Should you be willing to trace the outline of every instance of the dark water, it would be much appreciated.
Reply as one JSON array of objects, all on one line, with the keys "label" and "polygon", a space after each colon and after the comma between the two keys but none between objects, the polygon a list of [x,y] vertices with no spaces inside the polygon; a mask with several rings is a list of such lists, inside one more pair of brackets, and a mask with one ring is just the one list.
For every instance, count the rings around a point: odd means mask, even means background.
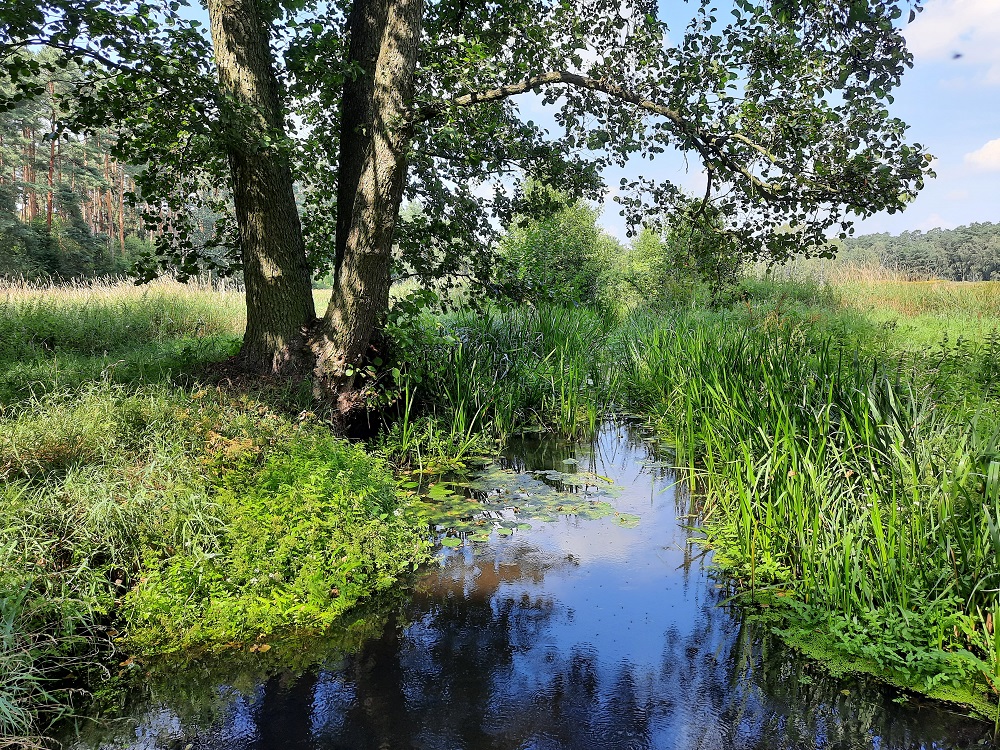
[{"label": "dark water", "polygon": [[563,459],[575,455],[579,468],[609,477],[624,488],[615,507],[642,517],[637,527],[625,529],[612,518],[588,520],[565,516],[481,545],[442,551],[440,565],[420,580],[413,596],[369,617],[370,636],[352,656],[332,656],[305,671],[277,668],[261,675],[245,662],[191,667],[153,676],[128,700],[127,718],[112,727],[89,728],[77,747],[290,749],[391,748],[529,750],[576,748],[708,750],[718,748],[951,748],[983,745],[992,728],[937,706],[907,700],[877,685],[831,679],[781,646],[724,602],[725,592],[708,573],[709,561],[687,542],[685,503],[662,470],[641,463],[652,458],[649,447],[622,428],[608,427],[592,448],[579,449],[551,442],[519,445],[511,461],[519,469],[566,469]]}]

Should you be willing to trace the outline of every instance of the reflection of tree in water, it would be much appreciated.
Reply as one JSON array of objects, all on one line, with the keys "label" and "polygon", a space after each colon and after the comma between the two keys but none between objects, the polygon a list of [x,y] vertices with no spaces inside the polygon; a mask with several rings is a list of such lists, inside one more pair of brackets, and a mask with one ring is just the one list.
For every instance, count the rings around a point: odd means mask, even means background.
[{"label": "reflection of tree in water", "polygon": [[505,583],[526,579],[539,581],[567,560],[521,551],[522,568],[499,560],[483,578],[484,596],[466,597],[460,566],[444,569],[422,587],[411,608],[335,669],[303,674],[285,672],[268,679],[246,698],[231,703],[227,717],[195,740],[195,748],[303,749],[377,748],[508,749],[644,748],[781,750],[806,747],[899,749],[960,746],[985,734],[985,728],[967,720],[941,721],[941,712],[887,711],[883,689],[847,684],[828,679],[717,605],[721,594],[707,595],[692,616],[695,622],[666,630],[660,660],[642,665],[601,659],[602,643],[581,632],[576,643],[557,643],[552,637],[553,625],[567,614],[554,598],[515,595]]},{"label": "reflection of tree in water", "polygon": [[[188,739],[210,727],[212,737],[256,736],[262,712],[268,717],[268,724],[282,713],[283,694],[293,691],[292,702],[311,692],[308,683],[319,668],[338,668],[346,654],[357,651],[363,643],[383,632],[387,621],[399,622],[399,613],[408,601],[405,590],[390,591],[361,603],[339,626],[322,635],[309,634],[272,641],[266,653],[230,650],[190,657],[167,657],[137,666],[117,681],[96,706],[93,718],[65,728],[61,741],[68,747],[160,748],[184,747]],[[214,740],[207,739],[194,747],[237,746],[228,744],[213,745]]]},{"label": "reflection of tree in water", "polygon": [[[282,669],[254,673],[224,666],[187,670],[176,679],[177,691],[153,690],[170,708],[154,715],[167,724],[191,726],[207,717],[213,726],[192,739],[195,749],[313,750],[396,748],[471,750],[618,748],[789,750],[807,747],[895,750],[960,746],[985,735],[989,728],[939,711],[893,706],[885,689],[830,679],[779,645],[764,626],[753,625],[719,604],[727,592],[710,588],[689,546],[670,562],[684,569],[684,600],[666,597],[664,607],[684,606],[682,618],[665,616],[654,650],[611,647],[607,639],[628,638],[627,632],[593,632],[582,609],[574,614],[559,593],[570,567],[580,563],[575,555],[541,550],[516,536],[484,560],[464,550],[448,553],[441,568],[421,580],[407,604],[373,612],[366,622],[370,638],[340,661],[318,670]],[[619,440],[614,429],[596,442],[590,455],[545,440],[522,468],[555,467],[571,455],[631,482],[640,469],[636,461],[658,459],[629,433]],[[585,565],[621,572],[663,549],[657,543],[639,547],[624,563],[611,557],[583,561]],[[609,606],[595,590],[581,607]],[[653,539],[684,540],[670,529],[657,529]],[[658,619],[665,610],[644,606],[634,610]],[[220,684],[240,687],[243,698],[220,690]],[[692,496],[674,492],[685,513]],[[658,591],[647,587],[634,596],[656,598]],[[196,715],[208,704],[213,707],[209,717]]]},{"label": "reflection of tree in water", "polygon": [[[350,660],[344,676],[349,700],[320,727],[314,719],[314,747],[329,748],[522,748],[744,748],[755,750],[812,747],[864,749],[951,746],[957,740],[982,736],[984,728],[960,719],[936,726],[932,716],[909,713],[886,713],[883,691],[852,684],[850,697],[841,694],[845,684],[806,672],[795,658],[746,626],[732,639],[733,620],[707,600],[693,632],[668,631],[660,665],[609,664],[600,659],[601,644],[556,644],[546,637],[549,626],[562,614],[553,600],[509,597],[469,600],[442,588],[424,602],[424,615],[403,634],[391,631]],[[291,747],[286,736],[285,743],[258,748]]]}]

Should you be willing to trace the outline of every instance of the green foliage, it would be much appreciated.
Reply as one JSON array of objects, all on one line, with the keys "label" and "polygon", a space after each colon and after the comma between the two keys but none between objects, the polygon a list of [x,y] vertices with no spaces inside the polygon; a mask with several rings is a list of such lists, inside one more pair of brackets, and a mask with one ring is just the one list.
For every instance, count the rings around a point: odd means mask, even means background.
[{"label": "green foliage", "polygon": [[[592,433],[611,404],[602,344],[611,322],[593,309],[542,304],[537,306],[489,307],[479,311],[461,310],[437,319],[425,318],[421,334],[408,333],[409,341],[422,341],[420,356],[403,356],[408,365],[399,373],[407,390],[406,407],[418,407],[443,420],[444,431],[456,447],[469,444],[477,432],[485,432],[492,438],[503,440],[510,434],[552,429],[571,437]],[[397,428],[400,441],[413,425],[406,416]]]},{"label": "green foliage", "polygon": [[720,302],[730,298],[743,270],[743,254],[733,236],[726,232],[722,219],[715,208],[692,201],[687,211],[677,215],[672,226],[662,235],[646,226],[626,249],[597,226],[598,213],[582,202],[571,203],[553,190],[536,187],[529,192],[537,203],[546,205],[537,210],[555,212],[538,218],[519,217],[502,240],[498,267],[494,275],[500,290],[509,298],[538,304],[546,301],[564,305],[596,304],[604,310],[621,313],[642,305],[662,309],[680,305]]},{"label": "green foliage", "polygon": [[[211,490],[216,516],[207,537],[203,534],[160,561],[146,561],[152,569],[129,596],[130,644],[143,650],[161,651],[232,642],[245,642],[289,631],[322,631],[361,598],[388,588],[425,556],[426,539],[403,517],[389,469],[359,448],[321,433],[304,431],[291,442],[269,452],[261,465],[252,453],[237,462],[239,468],[225,468]],[[222,465],[231,466],[234,458],[228,450]]]},{"label": "green foliage", "polygon": [[7,287],[0,302],[0,514],[0,698],[0,735],[24,741],[87,698],[69,678],[99,677],[113,647],[148,652],[252,641],[278,633],[321,630],[370,593],[387,589],[424,556],[423,527],[404,513],[386,464],[329,435],[328,429],[305,415],[295,420],[271,403],[288,395],[268,395],[272,402],[196,384],[196,370],[231,353],[241,322],[237,297],[204,289],[160,284],[140,291],[133,286]]},{"label": "green foliage", "polygon": [[560,199],[561,205],[552,215],[537,220],[517,219],[501,243],[500,262],[495,277],[509,294],[523,301],[538,303],[545,301],[571,305],[594,302],[598,292],[598,279],[604,259],[614,256],[614,241],[597,226],[598,213],[581,201],[573,203]]},{"label": "green foliage", "polygon": [[198,507],[198,471],[173,420],[178,398],[162,388],[152,387],[137,392],[99,383],[78,391],[53,393],[21,404],[13,414],[0,417],[0,474],[0,509],[6,522],[0,536],[0,589],[12,593],[5,605],[18,639],[6,639],[1,660],[20,660],[5,687],[12,686],[4,698],[23,709],[20,725],[6,725],[5,734],[26,730],[40,704],[57,714],[74,699],[55,678],[68,670],[81,671],[98,662],[103,635],[121,597],[137,573],[143,549],[150,543],[162,544],[173,536],[172,518],[183,519]]},{"label": "green foliage", "polygon": [[991,627],[981,615],[996,608],[995,581],[1000,580],[993,532],[1000,496],[989,477],[999,471],[996,414],[970,415],[968,402],[951,396],[941,381],[970,382],[967,365],[945,374],[928,359],[890,358],[877,347],[859,348],[850,338],[817,336],[813,323],[766,315],[748,327],[746,314],[738,311],[713,318],[690,314],[657,319],[636,315],[624,323],[617,340],[622,383],[635,410],[648,414],[675,443],[677,455],[703,499],[703,525],[718,561],[751,592],[778,590],[783,594],[791,629],[820,629],[833,635],[843,653],[872,662],[901,682],[930,692],[943,684],[981,682],[983,671],[972,668],[966,654],[990,655],[978,634]]},{"label": "green foliage", "polygon": [[63,120],[82,74],[78,65],[67,62],[65,70],[55,73],[60,55],[45,47],[29,50],[22,48],[11,52],[4,60],[16,82],[8,81],[0,74],[0,101],[14,96],[19,88],[23,96],[6,109],[0,107],[0,161],[9,169],[0,180],[0,278],[41,279],[76,279],[125,273],[152,250],[152,241],[138,237],[138,218],[127,197],[135,170],[123,166],[112,152],[116,136],[112,129],[94,129],[84,135],[63,131]]},{"label": "green foliage", "polygon": [[643,228],[629,248],[608,258],[598,283],[598,300],[605,309],[624,312],[643,306],[658,309],[668,309],[673,307],[705,305],[728,299],[740,278],[742,267],[741,254],[735,243],[724,231],[720,223],[699,219],[681,220],[662,236],[649,227]]},{"label": "green foliage", "polygon": [[[888,115],[893,93],[910,61],[898,23],[906,10],[920,9],[918,0],[801,4],[742,0],[724,15],[707,3],[693,5],[689,22],[676,26],[672,40],[657,8],[626,15],[603,3],[585,6],[517,2],[475,8],[430,2],[413,21],[423,30],[416,56],[412,148],[406,192],[423,210],[418,220],[402,222],[397,245],[417,275],[466,272],[480,279],[497,218],[503,224],[519,211],[520,185],[541,178],[574,197],[601,195],[600,170],[636,155],[651,159],[671,148],[699,157],[709,177],[709,196],[740,225],[731,227],[763,254],[779,258],[821,246],[828,229],[848,230],[851,216],[901,210],[922,186],[931,161],[921,145],[905,142],[906,123]],[[350,3],[303,2],[270,9],[265,19],[269,36],[283,42],[255,52],[280,55],[273,65],[290,91],[288,115],[300,117],[306,137],[292,144],[279,133],[257,133],[217,94],[208,29],[180,14],[180,3],[49,0],[42,9],[19,2],[0,22],[0,39],[32,40],[58,51],[47,61],[13,53],[4,59],[1,105],[14,106],[39,91],[39,80],[78,63],[85,78],[100,79],[100,99],[84,84],[75,93],[70,123],[80,129],[121,122],[116,148],[137,164],[156,165],[136,178],[149,205],[170,207],[174,231],[160,243],[158,260],[192,272],[200,260],[217,261],[193,242],[190,210],[195,203],[219,208],[217,195],[201,188],[219,185],[226,172],[225,151],[235,142],[247,150],[288,149],[306,191],[304,217],[311,252],[318,266],[329,262],[335,234],[341,114],[358,103],[346,100],[360,61],[351,59]],[[634,225],[685,204],[676,184],[624,180],[620,202]],[[558,108],[554,133],[524,119],[512,96],[536,90]],[[214,243],[228,248],[233,234],[220,231]]]},{"label": "green foliage", "polygon": [[80,284],[72,287],[16,284],[0,288],[0,404],[14,403],[49,390],[75,388],[90,381],[139,382],[162,382],[172,376],[181,379],[206,364],[233,354],[243,325],[242,300],[235,294],[214,293],[210,288],[162,283],[142,288],[125,282]]}]

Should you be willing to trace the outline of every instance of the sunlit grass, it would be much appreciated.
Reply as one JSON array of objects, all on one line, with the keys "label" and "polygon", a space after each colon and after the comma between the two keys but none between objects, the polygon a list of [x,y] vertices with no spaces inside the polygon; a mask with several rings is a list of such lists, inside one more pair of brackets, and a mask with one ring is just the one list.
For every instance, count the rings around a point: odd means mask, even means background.
[{"label": "sunlit grass", "polygon": [[101,674],[115,638],[128,637],[117,649],[155,651],[255,639],[297,629],[323,629],[370,592],[389,587],[423,555],[422,527],[395,512],[398,502],[389,468],[381,461],[329,434],[328,428],[287,409],[283,394],[238,392],[203,380],[205,366],[235,354],[244,326],[244,301],[239,291],[163,281],[141,288],[124,281],[51,287],[12,283],[0,287],[0,576],[0,746],[27,747],[56,719],[74,711],[87,693],[67,678]]}]

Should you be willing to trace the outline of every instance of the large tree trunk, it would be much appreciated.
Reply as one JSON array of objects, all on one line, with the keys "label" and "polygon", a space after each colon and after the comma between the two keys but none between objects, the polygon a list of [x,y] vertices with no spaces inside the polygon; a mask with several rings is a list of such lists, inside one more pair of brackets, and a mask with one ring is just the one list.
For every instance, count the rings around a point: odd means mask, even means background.
[{"label": "large tree trunk", "polygon": [[393,237],[406,179],[407,154],[413,134],[409,118],[423,11],[423,0],[356,0],[349,21],[351,62],[357,62],[363,73],[344,86],[338,180],[337,258],[332,297],[312,344],[316,355],[315,381],[319,390],[347,395],[353,387],[352,368],[365,359],[372,336],[382,323],[388,308]]},{"label": "large tree trunk", "polygon": [[241,365],[251,373],[302,376],[308,374],[312,359],[306,343],[307,330],[314,322],[315,312],[300,223],[294,198],[291,171],[282,143],[285,137],[282,103],[270,51],[267,20],[262,13],[259,0],[208,0],[207,4],[221,92],[225,100],[222,105],[223,122],[228,129],[226,136],[247,303],[247,327],[240,355]]}]

